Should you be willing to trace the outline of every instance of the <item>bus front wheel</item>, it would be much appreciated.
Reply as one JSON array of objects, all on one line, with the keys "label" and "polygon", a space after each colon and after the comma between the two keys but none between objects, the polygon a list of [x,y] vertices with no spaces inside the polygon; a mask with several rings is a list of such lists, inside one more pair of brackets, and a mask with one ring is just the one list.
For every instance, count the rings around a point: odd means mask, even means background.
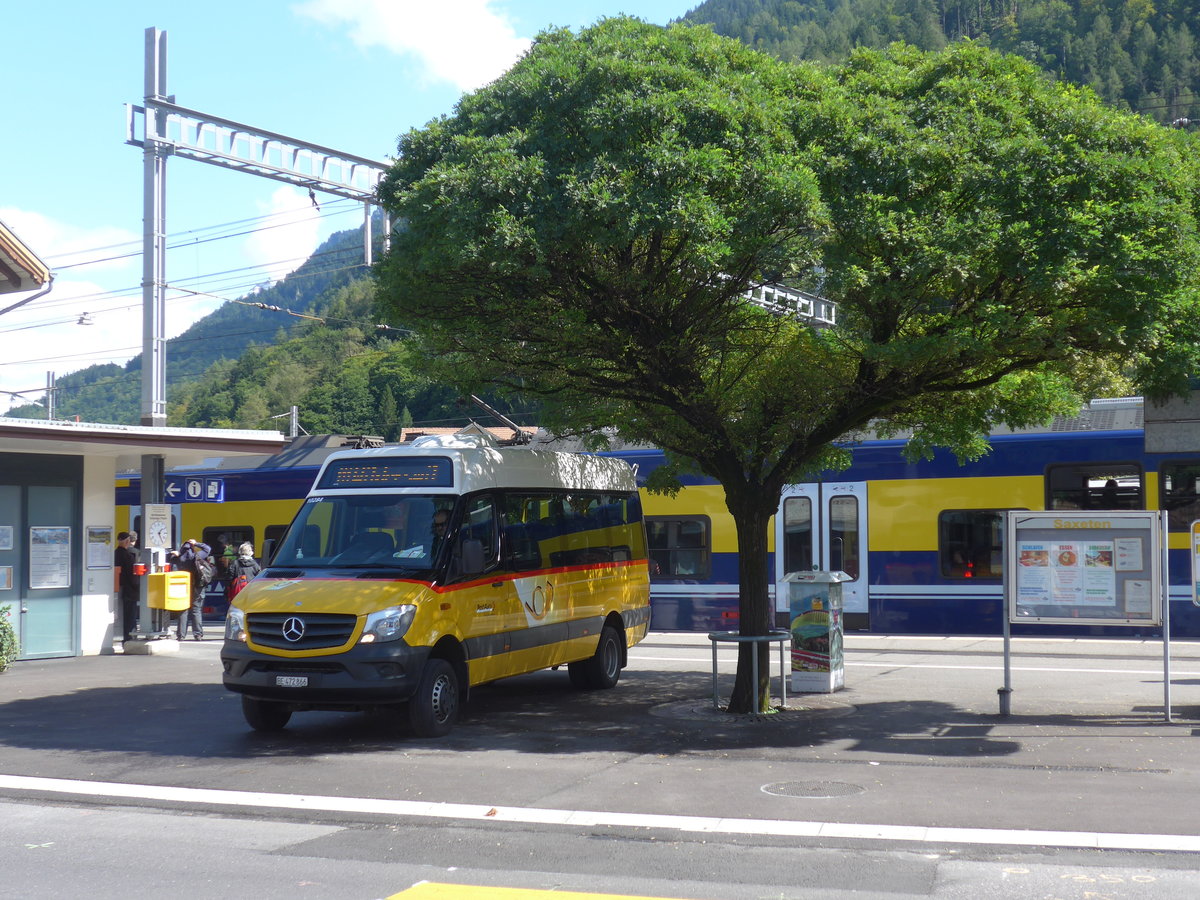
[{"label": "bus front wheel", "polygon": [[245,720],[252,728],[258,731],[269,732],[280,731],[287,725],[291,716],[291,710],[283,703],[262,700],[242,695],[242,709]]},{"label": "bus front wheel", "polygon": [[457,674],[453,666],[444,659],[433,658],[426,662],[417,690],[408,704],[410,728],[417,737],[440,737],[449,733],[457,720],[460,698],[460,688]]}]

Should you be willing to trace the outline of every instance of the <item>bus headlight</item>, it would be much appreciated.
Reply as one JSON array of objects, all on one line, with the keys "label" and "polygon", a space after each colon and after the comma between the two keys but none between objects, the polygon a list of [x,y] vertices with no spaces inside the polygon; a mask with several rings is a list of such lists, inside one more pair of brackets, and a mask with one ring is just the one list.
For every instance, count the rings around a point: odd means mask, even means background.
[{"label": "bus headlight", "polygon": [[230,605],[228,610],[225,625],[225,639],[233,641],[246,642],[247,638],[245,627],[245,613],[239,608]]},{"label": "bus headlight", "polygon": [[398,640],[407,633],[416,612],[416,605],[402,605],[388,608],[368,615],[359,643],[372,643]]}]

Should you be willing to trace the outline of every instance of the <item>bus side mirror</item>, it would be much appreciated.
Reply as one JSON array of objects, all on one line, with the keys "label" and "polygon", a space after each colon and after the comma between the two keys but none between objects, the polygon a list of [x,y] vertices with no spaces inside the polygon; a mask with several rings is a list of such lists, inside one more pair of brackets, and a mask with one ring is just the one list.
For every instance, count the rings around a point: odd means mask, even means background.
[{"label": "bus side mirror", "polygon": [[461,542],[460,553],[460,564],[462,574],[466,576],[482,573],[484,569],[484,561],[483,542],[477,539],[464,538]]}]

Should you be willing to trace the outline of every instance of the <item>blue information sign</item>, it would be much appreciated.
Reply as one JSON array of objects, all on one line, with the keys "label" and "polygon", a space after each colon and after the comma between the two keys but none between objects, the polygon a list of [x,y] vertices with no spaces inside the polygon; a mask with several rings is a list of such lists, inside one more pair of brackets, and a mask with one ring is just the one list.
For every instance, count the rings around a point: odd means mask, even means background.
[{"label": "blue information sign", "polygon": [[224,502],[224,490],[223,479],[213,478],[178,476],[169,476],[164,479],[164,501],[170,504],[188,502]]}]

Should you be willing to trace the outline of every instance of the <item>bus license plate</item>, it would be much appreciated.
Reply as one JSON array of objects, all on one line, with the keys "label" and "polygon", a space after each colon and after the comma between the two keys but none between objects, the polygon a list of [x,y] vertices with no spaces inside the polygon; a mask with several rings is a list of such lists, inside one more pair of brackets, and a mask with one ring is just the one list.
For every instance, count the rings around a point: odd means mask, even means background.
[{"label": "bus license plate", "polygon": [[276,676],[276,685],[283,687],[304,687],[308,685],[308,676]]}]

